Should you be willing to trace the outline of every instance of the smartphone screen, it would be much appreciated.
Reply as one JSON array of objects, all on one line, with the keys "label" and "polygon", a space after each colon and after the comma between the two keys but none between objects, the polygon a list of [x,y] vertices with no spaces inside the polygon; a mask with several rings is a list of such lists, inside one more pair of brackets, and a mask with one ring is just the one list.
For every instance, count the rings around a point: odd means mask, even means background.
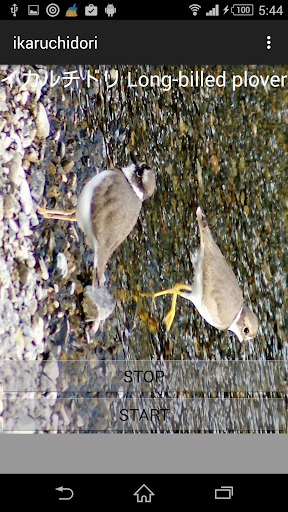
[{"label": "smartphone screen", "polygon": [[[218,499],[248,500],[241,484],[243,475],[251,476],[258,484],[277,485],[287,473],[287,461],[282,447],[287,431],[287,162],[288,118],[286,46],[287,7],[279,4],[185,4],[177,5],[121,3],[67,4],[57,2],[38,5],[8,4],[1,11],[0,116],[0,443],[1,447],[0,468],[8,492],[19,489],[19,500],[37,504],[45,492],[45,500],[55,507],[59,501],[88,502],[96,482],[109,493],[109,500],[119,505],[119,497],[127,503],[182,504],[183,484],[197,489],[210,503]],[[257,492],[257,504],[267,499]]]}]

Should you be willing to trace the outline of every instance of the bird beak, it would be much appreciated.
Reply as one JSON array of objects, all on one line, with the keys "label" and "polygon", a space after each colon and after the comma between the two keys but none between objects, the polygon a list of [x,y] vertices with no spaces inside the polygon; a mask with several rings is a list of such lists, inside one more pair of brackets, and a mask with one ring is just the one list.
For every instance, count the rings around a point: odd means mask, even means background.
[{"label": "bird beak", "polygon": [[237,334],[236,335],[242,347],[243,339],[243,338],[239,332],[234,332],[236,331],[231,329],[229,330],[228,328],[229,332],[235,333],[233,334]]},{"label": "bird beak", "polygon": [[133,152],[131,150],[130,153],[130,157],[132,161],[132,162],[136,167],[137,165],[137,161]]},{"label": "bird beak", "polygon": [[241,355],[245,350],[245,343],[242,343],[240,340],[240,347],[239,354]]}]

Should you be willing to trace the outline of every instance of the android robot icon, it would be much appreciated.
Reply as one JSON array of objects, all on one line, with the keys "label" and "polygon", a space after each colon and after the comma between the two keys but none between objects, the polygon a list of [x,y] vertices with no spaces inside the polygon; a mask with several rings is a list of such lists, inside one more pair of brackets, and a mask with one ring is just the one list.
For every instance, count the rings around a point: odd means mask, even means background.
[{"label": "android robot icon", "polygon": [[107,4],[107,7],[105,9],[105,13],[109,16],[107,17],[111,17],[116,13],[116,9],[113,4]]}]

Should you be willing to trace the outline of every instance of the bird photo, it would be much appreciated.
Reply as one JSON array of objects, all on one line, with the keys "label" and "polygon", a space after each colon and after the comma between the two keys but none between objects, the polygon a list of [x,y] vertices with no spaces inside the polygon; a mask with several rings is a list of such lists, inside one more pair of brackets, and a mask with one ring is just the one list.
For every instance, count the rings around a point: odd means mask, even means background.
[{"label": "bird photo", "polygon": [[[287,339],[287,240],[288,218],[287,142],[288,138],[287,89],[246,86],[233,91],[231,81],[224,87],[203,85],[179,86],[179,77],[219,76],[285,76],[288,66],[164,65],[3,65],[0,70],[0,319],[1,361],[17,363],[10,374],[18,379],[18,362],[30,380],[24,387],[42,397],[23,407],[23,380],[18,388],[11,382],[12,401],[6,400],[0,420],[13,431],[89,432],[130,431],[130,424],[119,424],[120,399],[153,399],[157,408],[165,407],[164,398],[177,405],[165,423],[150,414],[141,423],[131,418],[131,428],[135,433],[146,427],[154,432],[209,432],[286,431]],[[139,77],[156,77],[146,86],[140,86]],[[132,382],[124,381],[123,373],[135,369]],[[171,90],[164,87],[163,77],[171,77]],[[164,372],[163,380],[156,378],[158,369]],[[240,410],[242,397],[250,403]],[[188,406],[188,397],[195,406],[195,413]],[[255,410],[247,408],[255,400]],[[71,404],[62,400],[71,397]]]},{"label": "bird photo", "polygon": [[108,299],[108,314],[104,313],[105,318],[114,310],[114,301],[109,300],[109,295],[104,285],[105,278],[104,274],[107,262],[114,252],[127,237],[136,224],[143,202],[152,195],[155,189],[155,172],[145,163],[138,163],[135,157],[131,152],[132,163],[126,167],[103,170],[90,179],[85,185],[78,199],[77,209],[68,212],[60,210],[49,210],[39,207],[37,211],[45,218],[72,221],[76,221],[85,235],[85,240],[94,253],[94,260],[92,286],[89,291],[93,296],[95,301],[103,306],[103,300],[106,305]]},{"label": "bird photo", "polygon": [[37,211],[45,218],[72,221],[76,221],[86,236],[86,242],[94,252],[93,286],[103,284],[105,268],[108,260],[113,253],[127,237],[137,222],[143,201],[150,197],[155,189],[155,172],[146,164],[138,164],[133,154],[131,153],[132,165],[120,169],[116,168],[104,170],[97,174],[86,183],[78,199],[77,209],[68,212],[60,210],[50,210],[38,207]]},{"label": "bird photo", "polygon": [[138,164],[132,153],[132,165],[121,169],[111,169],[103,171],[91,179],[84,187],[79,197],[76,214],[78,224],[85,234],[87,243],[94,251],[94,263],[93,286],[103,284],[104,272],[108,260],[113,253],[127,237],[136,224],[143,202],[152,195],[155,189],[155,173],[146,163]]},{"label": "bird photo", "polygon": [[168,332],[170,330],[175,314],[176,300],[178,295],[192,302],[202,317],[211,325],[220,330],[230,330],[236,334],[240,342],[252,339],[256,336],[258,328],[258,320],[254,312],[247,307],[243,301],[243,296],[237,280],[233,272],[213,238],[205,217],[200,207],[198,207],[196,213],[200,236],[200,245],[194,267],[195,273],[194,280],[192,285],[180,284],[176,284],[173,288],[157,292],[152,294],[153,298],[167,294],[173,295],[171,308],[164,320]]}]

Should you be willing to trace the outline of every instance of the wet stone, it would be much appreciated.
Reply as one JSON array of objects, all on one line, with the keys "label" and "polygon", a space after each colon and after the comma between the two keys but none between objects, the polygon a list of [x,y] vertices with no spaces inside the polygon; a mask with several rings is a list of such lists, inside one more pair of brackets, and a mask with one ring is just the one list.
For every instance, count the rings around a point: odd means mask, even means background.
[{"label": "wet stone", "polygon": [[62,167],[65,173],[66,174],[70,172],[74,165],[74,162],[71,160],[67,160],[62,163]]},{"label": "wet stone", "polygon": [[59,252],[57,255],[56,262],[56,266],[54,274],[61,279],[65,278],[67,276],[68,272],[68,268],[67,259],[64,253]]},{"label": "wet stone", "polygon": [[27,179],[23,179],[20,186],[20,199],[22,206],[23,210],[27,216],[30,214],[32,209],[32,200],[29,186],[26,180]]},{"label": "wet stone", "polygon": [[38,104],[38,109],[37,116],[35,120],[37,132],[37,136],[41,139],[47,138],[50,132],[50,125],[49,120],[44,106],[40,101]]},{"label": "wet stone", "polygon": [[100,321],[105,320],[111,315],[114,310],[116,303],[114,299],[107,289],[102,285],[95,289],[91,286],[87,286],[84,290],[84,296],[82,305],[83,307],[86,322],[95,322],[93,333],[97,331]]},{"label": "wet stone", "polygon": [[13,215],[19,211],[19,204],[17,200],[10,194],[7,194],[4,199],[4,214],[5,218],[10,219],[14,216]]},{"label": "wet stone", "polygon": [[45,183],[45,176],[44,172],[40,169],[34,166],[31,170],[31,179],[30,183],[31,195],[34,200],[38,203],[42,197],[43,195]]},{"label": "wet stone", "polygon": [[26,265],[22,262],[19,262],[18,264],[18,268],[19,278],[22,285],[25,285],[27,281],[28,273],[29,275],[29,270]]}]

